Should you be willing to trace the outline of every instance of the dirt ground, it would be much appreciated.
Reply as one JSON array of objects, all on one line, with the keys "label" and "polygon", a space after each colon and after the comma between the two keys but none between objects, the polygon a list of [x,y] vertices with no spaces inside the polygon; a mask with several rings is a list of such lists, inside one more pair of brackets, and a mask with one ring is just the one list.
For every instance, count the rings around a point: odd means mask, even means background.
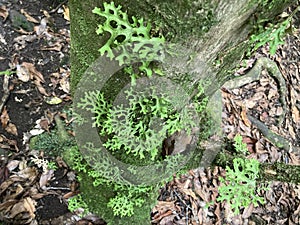
[{"label": "dirt ground", "polygon": [[[104,221],[92,214],[80,219],[77,212],[71,213],[67,206],[67,199],[78,193],[78,184],[73,171],[67,166],[62,158],[52,156],[46,151],[33,151],[29,145],[29,139],[43,132],[50,132],[55,126],[55,116],[59,115],[68,126],[72,120],[67,113],[72,101],[69,88],[70,68],[69,54],[70,48],[70,26],[67,1],[61,0],[51,0],[47,1],[31,0],[24,1],[16,0],[0,0],[0,110],[1,114],[0,143],[1,166],[0,171],[0,221],[3,220],[2,224],[39,224],[43,225],[74,224],[88,224],[103,225]],[[281,112],[278,88],[275,80],[265,72],[259,82],[254,82],[241,88],[232,90],[223,90],[223,121],[224,131],[228,139],[232,139],[237,133],[241,134],[251,154],[250,158],[255,158],[262,162],[282,162],[296,166],[300,165],[299,155],[285,152],[270,143],[255,127],[248,123],[243,116],[245,104],[252,110],[252,114],[262,121],[273,131],[286,138],[295,146],[299,146],[300,133],[300,40],[300,15],[298,11],[293,20],[294,32],[286,37],[284,45],[279,48],[275,56],[270,57],[267,52],[267,46],[261,49],[255,57],[268,56],[277,63],[287,84],[288,93],[285,93],[288,109],[284,122],[281,126],[277,126],[277,119]],[[250,206],[242,211],[240,215],[234,217],[227,204],[219,203],[204,208],[204,201],[216,201],[219,176],[224,176],[224,169],[220,167],[191,170],[190,173],[167,184],[158,195],[158,202],[152,213],[153,224],[163,225],[182,224],[287,224],[292,225],[300,224],[300,184],[286,183],[275,181],[271,182],[268,190],[263,190],[258,194],[264,198],[266,203],[257,207]],[[38,163],[34,165],[32,157],[56,162],[58,169],[43,173],[43,169],[38,167]],[[250,67],[255,59],[247,61]]]}]

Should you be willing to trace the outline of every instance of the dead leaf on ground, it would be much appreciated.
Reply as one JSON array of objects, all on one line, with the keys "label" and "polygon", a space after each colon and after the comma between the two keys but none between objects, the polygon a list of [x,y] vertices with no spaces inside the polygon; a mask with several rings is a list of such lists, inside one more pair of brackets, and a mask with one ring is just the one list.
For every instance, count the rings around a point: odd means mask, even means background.
[{"label": "dead leaf on ground", "polygon": [[297,157],[297,155],[293,153],[289,153],[290,163],[290,164],[298,166],[300,166],[300,158],[299,155],[300,155],[299,152]]},{"label": "dead leaf on ground", "polygon": [[25,67],[20,66],[22,65],[17,64],[16,67],[16,73],[18,77],[18,79],[22,81],[23,82],[28,82],[30,79],[30,74],[27,68]]},{"label": "dead leaf on ground", "polygon": [[29,224],[35,217],[35,213],[34,213],[36,209],[35,207],[36,203],[32,198],[28,197],[26,197],[26,198],[19,201],[5,202],[4,204],[6,205],[1,204],[0,207],[0,211],[2,211],[3,216],[6,220],[11,222],[14,224]]},{"label": "dead leaf on ground", "polygon": [[5,129],[7,132],[16,136],[18,136],[18,131],[16,125],[10,122],[6,127]]},{"label": "dead leaf on ground", "polygon": [[0,148],[5,149],[15,150],[17,153],[19,150],[17,146],[17,142],[16,140],[12,140],[7,138],[3,135],[0,134]]},{"label": "dead leaf on ground", "polygon": [[152,210],[153,214],[154,214],[152,222],[158,223],[163,218],[172,214],[172,211],[176,211],[175,202],[175,201],[168,202],[164,201],[158,201],[158,203]]},{"label": "dead leaf on ground", "polygon": [[2,127],[2,128],[6,128],[9,122],[9,117],[8,112],[6,108],[6,105],[3,109],[3,110],[1,114],[0,119]]},{"label": "dead leaf on ground", "polygon": [[40,187],[44,190],[45,189],[48,182],[49,181],[50,181],[54,174],[54,171],[52,170],[47,170],[47,172],[42,174],[40,178],[39,183]]},{"label": "dead leaf on ground", "polygon": [[64,92],[68,94],[70,93],[70,89],[69,76],[70,73],[68,72],[69,73],[65,74],[64,75],[60,81],[59,83],[60,83],[61,88]]},{"label": "dead leaf on ground", "polygon": [[296,106],[292,106],[292,117],[294,122],[298,124],[300,121],[300,113],[297,107]]},{"label": "dead leaf on ground", "polygon": [[6,166],[10,172],[17,168],[19,165],[20,161],[18,160],[11,160],[11,162],[10,160]]},{"label": "dead leaf on ground", "polygon": [[63,5],[63,9],[64,13],[63,11],[64,18],[65,20],[70,21],[70,17],[69,8],[67,6]]},{"label": "dead leaf on ground", "polygon": [[5,5],[1,5],[0,8],[0,16],[3,17],[4,22],[7,18],[9,14]]},{"label": "dead leaf on ground", "polygon": [[39,23],[36,19],[31,16],[23,9],[22,8],[20,12],[26,17],[27,21],[29,21],[35,23]]},{"label": "dead leaf on ground", "polygon": [[241,117],[246,126],[249,127],[251,126],[251,122],[249,120],[247,116],[247,110],[245,106],[242,106]]},{"label": "dead leaf on ground", "polygon": [[2,126],[5,130],[7,132],[16,136],[18,135],[17,127],[10,121],[9,115],[7,109],[6,111],[6,107],[4,107],[4,108],[1,115],[0,119]]},{"label": "dead leaf on ground", "polygon": [[17,75],[20,80],[24,82],[26,82],[30,80],[28,79],[33,80],[33,81],[40,93],[46,96],[50,96],[49,95],[46,91],[42,85],[45,81],[43,76],[35,67],[32,63],[24,62],[20,65],[17,65]]},{"label": "dead leaf on ground", "polygon": [[13,39],[14,43],[15,43],[14,46],[15,50],[21,50],[25,48],[26,48],[27,44],[27,43],[31,43],[36,40],[37,36],[35,35],[20,35]]}]

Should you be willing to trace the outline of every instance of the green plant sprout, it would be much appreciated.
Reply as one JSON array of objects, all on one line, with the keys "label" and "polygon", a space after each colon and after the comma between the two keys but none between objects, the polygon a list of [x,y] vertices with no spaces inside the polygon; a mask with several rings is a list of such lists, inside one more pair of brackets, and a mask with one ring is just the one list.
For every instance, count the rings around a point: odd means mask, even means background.
[{"label": "green plant sprout", "polygon": [[[251,35],[249,43],[251,47],[248,51],[247,55],[250,56],[254,51],[268,43],[269,43],[269,50],[271,55],[274,55],[279,45],[285,44],[283,39],[287,33],[290,28],[292,29],[292,19],[295,14],[299,9],[299,5],[286,19],[281,22],[277,24],[269,24],[269,27],[265,28],[264,27],[264,26],[260,24],[263,23],[267,21],[268,20],[261,20],[258,24],[258,30],[255,34]],[[271,4],[264,2],[264,6],[268,6],[271,7]]]},{"label": "green plant sprout", "polygon": [[56,170],[58,168],[56,164],[57,163],[52,161],[47,163],[49,164],[47,166],[49,170]]},{"label": "green plant sprout", "polygon": [[240,212],[240,207],[248,207],[252,202],[255,207],[260,203],[263,204],[265,198],[257,196],[256,192],[262,190],[262,188],[258,189],[256,188],[257,184],[256,181],[258,177],[259,171],[259,162],[255,159],[249,159],[235,158],[233,161],[233,169],[227,166],[226,167],[226,175],[225,179],[220,177],[221,185],[218,189],[219,195],[216,201],[225,201],[229,204],[235,215],[238,215]]},{"label": "green plant sprout", "polygon": [[[78,105],[80,107],[90,111],[95,115],[94,120],[94,126],[99,128],[101,135],[109,137],[107,141],[103,145],[112,152],[117,151],[121,151],[143,159],[147,156],[153,161],[158,159],[159,149],[167,134],[171,135],[177,131],[184,129],[189,132],[196,125],[188,116],[188,110],[183,109],[181,113],[174,113],[172,107],[170,100],[165,96],[161,96],[161,94],[156,93],[154,88],[149,88],[150,95],[148,97],[142,92],[134,91],[132,88],[126,91],[125,90],[126,96],[130,104],[126,107],[122,105],[112,106],[105,98],[103,93],[99,91],[86,92],[84,97]],[[158,127],[161,129],[153,129]]]},{"label": "green plant sprout", "polygon": [[[106,43],[99,49],[101,55],[107,54],[108,58],[118,60],[120,65],[129,65],[123,70],[131,76],[133,86],[138,75],[130,64],[135,61],[141,62],[141,64],[138,68],[140,72],[144,72],[149,77],[151,77],[154,70],[158,74],[162,75],[161,71],[156,68],[150,69],[150,62],[158,56],[158,52],[162,49],[162,45],[165,41],[164,37],[153,37],[150,35],[151,31],[151,26],[149,22],[145,23],[144,18],[138,19],[133,16],[129,19],[127,14],[121,10],[122,6],[115,6],[114,2],[109,3],[103,2],[104,10],[97,7],[94,8],[93,13],[105,18],[105,22],[99,26],[96,32],[101,35],[108,32],[110,36]],[[117,49],[119,54],[115,55],[112,49]],[[130,49],[128,49],[128,45],[130,42]]]},{"label": "green plant sprout", "polygon": [[[136,207],[141,207],[144,202],[143,196],[147,194],[153,188],[151,187],[139,185],[139,186],[124,185],[116,183],[112,183],[108,180],[103,178],[103,177],[98,171],[91,169],[83,158],[77,146],[68,150],[66,158],[68,158],[68,162],[72,167],[75,170],[79,173],[78,178],[80,180],[82,179],[83,173],[85,174],[93,180],[93,186],[96,187],[103,185],[109,186],[111,190],[114,190],[117,194],[113,197],[111,197],[107,203],[107,207],[112,209],[114,215],[123,217],[127,216],[129,217],[133,215],[134,209]],[[88,207],[80,194],[74,198],[69,199],[69,210],[73,211],[79,208],[83,208],[85,212],[89,211]]]},{"label": "green plant sprout", "polygon": [[4,71],[0,71],[0,77],[1,75],[5,75],[9,76],[15,73],[15,72],[10,70],[6,70]]},{"label": "green plant sprout", "polygon": [[237,153],[241,153],[245,155],[249,153],[248,151],[247,144],[243,142],[243,139],[241,135],[239,134],[237,134],[234,138],[234,144],[233,144],[235,148],[235,150]]},{"label": "green plant sprout", "polygon": [[85,216],[89,211],[88,206],[83,200],[81,194],[79,194],[73,197],[68,199],[68,210],[69,208],[70,212],[74,212],[79,209],[81,209],[84,211],[79,215],[81,216]]}]

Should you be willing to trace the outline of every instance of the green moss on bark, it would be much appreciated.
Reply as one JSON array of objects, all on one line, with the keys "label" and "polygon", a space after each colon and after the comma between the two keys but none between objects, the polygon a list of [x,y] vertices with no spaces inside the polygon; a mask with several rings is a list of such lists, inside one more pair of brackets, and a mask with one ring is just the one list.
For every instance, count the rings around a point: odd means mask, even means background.
[{"label": "green moss on bark", "polygon": [[82,195],[90,210],[94,213],[101,216],[109,225],[134,225],[132,224],[139,225],[137,224],[150,225],[151,223],[151,217],[150,212],[157,202],[158,191],[159,189],[158,187],[154,187],[152,191],[145,194],[144,198],[145,202],[144,202],[142,207],[134,207],[134,216],[130,217],[123,217],[115,216],[112,209],[106,206],[109,200],[117,195],[117,191],[113,191],[113,185],[102,184],[97,187],[92,186],[93,179],[86,174],[80,174],[81,179],[81,190],[83,190]]}]

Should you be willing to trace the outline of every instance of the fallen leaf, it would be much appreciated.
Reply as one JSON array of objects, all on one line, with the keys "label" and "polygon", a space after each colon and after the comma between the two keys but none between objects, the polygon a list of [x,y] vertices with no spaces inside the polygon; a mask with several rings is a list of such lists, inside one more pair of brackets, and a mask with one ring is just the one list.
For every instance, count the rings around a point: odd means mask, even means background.
[{"label": "fallen leaf", "polygon": [[70,21],[70,19],[69,8],[67,6],[63,5],[63,7],[64,13],[63,11],[64,18],[65,20]]},{"label": "fallen leaf", "polygon": [[44,131],[45,130],[49,132],[49,120],[45,118],[41,118],[43,119],[40,119],[39,123],[40,129],[41,127]]},{"label": "fallen leaf", "polygon": [[0,16],[3,17],[4,22],[7,18],[9,14],[5,5],[1,5],[0,8]]},{"label": "fallen leaf", "polygon": [[56,97],[50,97],[45,99],[45,102],[50,105],[56,105],[61,103],[62,101],[63,100],[59,98],[55,96]]},{"label": "fallen leaf", "polygon": [[[289,162],[293,165],[300,166],[300,160],[299,156],[298,156],[293,153],[289,153],[289,157],[291,162]],[[300,195],[299,196],[300,198]]]},{"label": "fallen leaf", "polygon": [[53,177],[54,171],[52,170],[47,170],[47,172],[43,173],[40,178],[39,183],[40,186],[44,191],[49,180]]},{"label": "fallen leaf", "polygon": [[5,129],[7,132],[16,136],[18,136],[18,133],[16,125],[14,125],[14,124],[10,122],[11,123],[7,123],[9,124],[5,127]]},{"label": "fallen leaf", "polygon": [[293,120],[295,123],[299,123],[300,121],[300,114],[298,109],[295,105],[293,106],[292,107],[292,116]]},{"label": "fallen leaf", "polygon": [[45,96],[49,96],[49,95],[46,91],[44,87],[42,85],[40,80],[34,80],[34,84],[35,84],[38,90],[41,94]]},{"label": "fallen leaf", "polygon": [[10,172],[12,171],[19,166],[20,161],[18,160],[10,160],[12,161],[8,162],[7,166],[6,166]]},{"label": "fallen leaf", "polygon": [[35,23],[39,23],[36,19],[31,16],[23,9],[21,9],[20,12],[26,17],[27,21],[29,21]]},{"label": "fallen leaf", "polygon": [[159,225],[172,225],[175,223],[173,223],[175,216],[176,215],[168,215],[170,216],[165,216],[159,223]]},{"label": "fallen leaf", "polygon": [[294,127],[292,125],[288,124],[288,130],[291,136],[295,141],[296,138],[296,132],[295,134]]},{"label": "fallen leaf", "polygon": [[[36,69],[32,63],[24,62],[20,65],[19,70],[21,72],[25,74],[21,74],[27,77],[29,74],[30,79],[34,81],[33,82],[36,86],[39,91],[42,95],[49,96],[49,95],[41,84],[45,82],[43,75]],[[17,68],[18,70],[18,66],[17,64]]]},{"label": "fallen leaf", "polygon": [[69,73],[65,74],[63,74],[63,76],[59,83],[60,83],[61,88],[65,93],[69,94],[70,92],[70,86],[69,77]]},{"label": "fallen leaf", "polygon": [[9,122],[9,117],[6,107],[4,107],[2,112],[1,115],[0,119],[2,126],[2,128],[6,128]]},{"label": "fallen leaf", "polygon": [[35,79],[39,81],[40,82],[44,83],[45,82],[43,76],[35,67],[32,63],[24,62],[20,65],[22,66],[28,70],[30,75],[31,80],[32,79]]},{"label": "fallen leaf", "polygon": [[242,106],[242,108],[241,117],[246,126],[249,127],[251,126],[251,122],[249,120],[247,116],[247,111],[245,106]]}]

